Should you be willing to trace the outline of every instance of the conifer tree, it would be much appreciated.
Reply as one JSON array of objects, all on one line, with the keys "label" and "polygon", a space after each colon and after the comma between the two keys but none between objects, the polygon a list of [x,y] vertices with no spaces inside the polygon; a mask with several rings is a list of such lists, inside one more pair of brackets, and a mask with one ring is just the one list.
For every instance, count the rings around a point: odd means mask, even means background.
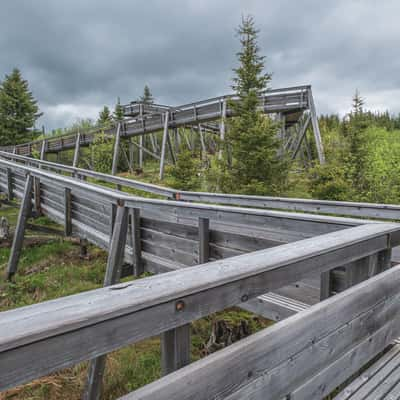
[{"label": "conifer tree", "polygon": [[140,97],[140,101],[147,104],[152,104],[154,103],[154,99],[149,87],[147,86],[149,85],[145,85],[143,93],[144,94]]},{"label": "conifer tree", "polygon": [[[242,22],[237,31],[242,49],[237,53],[239,65],[234,71],[235,75],[232,86],[238,97],[238,101],[231,101],[230,106],[235,113],[235,117],[231,118],[228,122],[227,138],[225,147],[232,152],[232,164],[230,168],[229,162],[225,161],[225,170],[224,176],[229,175],[230,179],[225,180],[225,186],[222,190],[230,191],[234,190],[249,194],[272,194],[280,191],[286,180],[288,168],[286,159],[278,156],[280,144],[277,134],[279,126],[258,109],[259,101],[258,97],[266,92],[268,83],[271,79],[271,75],[264,72],[264,66],[265,58],[259,54],[260,49],[257,42],[258,34],[253,17],[249,16],[242,18]],[[229,158],[225,150],[225,160]]]},{"label": "conifer tree", "polygon": [[357,88],[356,90],[352,100],[353,110],[351,111],[355,114],[359,114],[363,113],[364,99],[361,97],[359,92]]},{"label": "conifer tree", "polygon": [[100,127],[106,126],[111,123],[112,119],[111,113],[109,108],[106,106],[105,105],[101,111],[100,110],[99,117],[97,123]]},{"label": "conifer tree", "polygon": [[19,70],[15,68],[10,75],[6,75],[4,80],[0,85],[0,145],[12,145],[21,143],[32,140],[36,137],[40,135],[41,131],[34,128],[36,120],[42,115],[39,111],[37,102],[34,98],[32,93],[29,89],[28,81],[24,80]]},{"label": "conifer tree", "polygon": [[123,120],[124,116],[124,112],[123,108],[120,103],[120,98],[118,97],[117,103],[114,110],[113,117],[114,121],[119,122]]}]

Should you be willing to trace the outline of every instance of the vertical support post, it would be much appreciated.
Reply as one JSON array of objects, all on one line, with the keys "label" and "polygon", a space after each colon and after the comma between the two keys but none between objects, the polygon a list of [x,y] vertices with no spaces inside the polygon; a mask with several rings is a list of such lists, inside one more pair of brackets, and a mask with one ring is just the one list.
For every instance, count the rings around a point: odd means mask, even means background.
[{"label": "vertical support post", "polygon": [[199,264],[201,264],[205,263],[209,261],[209,241],[210,237],[209,224],[209,219],[200,217],[198,222],[199,236]]},{"label": "vertical support post", "polygon": [[14,236],[7,268],[7,279],[10,280],[17,271],[18,263],[20,255],[22,248],[24,236],[26,225],[27,220],[30,214],[32,205],[32,194],[33,178],[29,173],[26,177],[26,179],[22,201],[20,207],[16,228]]},{"label": "vertical support post", "polygon": [[190,324],[187,324],[165,332],[161,335],[161,350],[162,358],[161,363],[162,375],[164,376],[176,370],[181,368],[190,363],[190,348],[191,344],[190,335]]},{"label": "vertical support post", "polygon": [[[45,140],[47,139],[43,139],[42,142],[40,156],[40,160],[45,160],[45,154],[47,141]],[[39,168],[41,168],[41,165],[39,165]]]},{"label": "vertical support post", "polygon": [[72,235],[72,200],[71,189],[69,188],[65,188],[64,195],[64,219],[65,217],[64,224],[64,232],[67,237]]},{"label": "vertical support post", "polygon": [[310,111],[311,119],[316,146],[319,160],[320,164],[325,164],[325,155],[320,132],[319,127],[314,101],[312,94],[311,87],[308,90],[308,99]]},{"label": "vertical support post", "polygon": [[80,148],[80,138],[81,136],[79,130],[76,137],[75,147],[74,151],[73,164],[72,163],[73,168],[77,168],[79,162]]},{"label": "vertical support post", "polygon": [[[226,109],[226,102],[225,98],[222,102],[221,107],[221,112],[220,131],[220,137],[221,145],[225,138],[225,129]],[[222,156],[223,152],[221,148],[219,151],[218,159],[222,159]]]},{"label": "vertical support post", "polygon": [[167,142],[169,150],[173,164],[176,164],[176,158],[174,153],[173,148],[170,137],[169,133],[167,133]]},{"label": "vertical support post", "polygon": [[143,135],[140,135],[139,138],[139,168],[142,169],[143,169],[143,163],[144,155],[143,150],[144,142],[143,138],[144,139]]},{"label": "vertical support post", "polygon": [[157,154],[157,148],[156,141],[154,135],[155,134],[149,134],[150,140],[152,147],[153,153],[156,154]]},{"label": "vertical support post", "polygon": [[13,185],[12,172],[10,168],[7,168],[7,195],[8,201],[12,201],[14,197],[13,192]]},{"label": "vertical support post", "polygon": [[199,123],[198,128],[202,152],[202,159],[205,159],[207,154],[206,149],[204,137],[202,128],[200,124]]},{"label": "vertical support post", "polygon": [[128,143],[129,149],[129,163],[131,168],[133,169],[134,163],[134,143],[133,145],[132,140],[134,139],[130,138]]},{"label": "vertical support post", "polygon": [[112,169],[111,173],[112,175],[116,175],[117,172],[118,160],[119,151],[120,141],[121,123],[118,123],[115,141],[114,145],[114,149],[112,165]]},{"label": "vertical support post", "polygon": [[41,195],[40,190],[41,192],[40,180],[38,177],[34,177],[34,185],[33,183],[34,191],[34,202],[35,212],[36,216],[40,216],[42,214],[41,209]]},{"label": "vertical support post", "polygon": [[140,276],[144,271],[142,262],[141,257],[141,244],[140,221],[140,209],[134,208],[130,210],[131,232],[132,259],[133,269],[135,277]]},{"label": "vertical support post", "polygon": [[[121,201],[117,207],[115,221],[112,235],[110,243],[110,247],[107,262],[107,268],[103,286],[108,286],[116,283],[120,280],[122,265],[123,265],[125,248],[127,236],[128,222],[128,207],[127,209]],[[90,363],[87,384],[83,397],[84,400],[98,400],[101,398],[102,388],[102,382],[106,360],[106,354],[93,359]]]},{"label": "vertical support post", "polygon": [[162,180],[164,176],[165,157],[166,147],[168,132],[168,127],[169,113],[167,110],[164,115],[164,128],[162,140],[161,155],[160,162],[160,166],[159,179]]}]

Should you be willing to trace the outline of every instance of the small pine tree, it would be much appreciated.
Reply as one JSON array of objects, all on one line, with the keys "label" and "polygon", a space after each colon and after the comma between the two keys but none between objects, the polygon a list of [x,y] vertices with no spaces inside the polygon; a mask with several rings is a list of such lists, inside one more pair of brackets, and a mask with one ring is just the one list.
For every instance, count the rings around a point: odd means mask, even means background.
[{"label": "small pine tree", "polygon": [[171,174],[173,178],[173,182],[170,183],[174,188],[182,190],[193,190],[197,189],[199,181],[197,174],[198,166],[194,157],[192,153],[189,149],[181,149],[183,150],[179,153],[176,165],[171,168]]},{"label": "small pine tree", "polygon": [[123,120],[124,116],[124,110],[120,102],[120,98],[118,97],[117,103],[114,110],[113,117],[114,121],[119,122],[120,122]]},{"label": "small pine tree", "polygon": [[[238,29],[238,34],[242,48],[237,54],[240,66],[234,70],[235,74],[232,87],[237,94],[239,100],[231,102],[230,107],[235,111],[235,116],[228,121],[227,139],[225,143],[225,158],[222,170],[226,187],[221,188],[226,191],[236,191],[249,194],[271,194],[279,192],[286,181],[288,169],[287,160],[278,156],[280,144],[277,134],[279,126],[268,117],[258,110],[258,97],[266,92],[268,83],[271,79],[271,75],[264,72],[264,57],[259,55],[259,48],[257,43],[258,31],[255,27],[254,19],[250,16],[242,17],[242,22]],[[228,151],[232,151],[232,161],[231,166],[227,155]],[[225,179],[228,174],[230,179]]]},{"label": "small pine tree", "polygon": [[106,106],[105,105],[101,111],[100,110],[98,121],[97,119],[97,124],[102,127],[105,127],[111,123],[112,119],[111,113],[109,108]]},{"label": "small pine tree", "polygon": [[364,99],[361,97],[359,92],[357,88],[356,90],[352,100],[352,112],[355,114],[362,114],[363,112],[363,107],[365,103]]},{"label": "small pine tree", "polygon": [[27,81],[23,79],[19,70],[15,68],[10,75],[6,75],[4,80],[0,86],[0,141],[1,145],[12,145],[21,143],[32,140],[42,133],[34,128],[36,120],[42,115],[39,111],[38,105],[31,92]]},{"label": "small pine tree", "polygon": [[154,99],[151,92],[149,87],[147,86],[149,85],[145,85],[144,89],[143,94],[140,98],[139,100],[144,103],[148,104],[152,104],[154,103]]}]

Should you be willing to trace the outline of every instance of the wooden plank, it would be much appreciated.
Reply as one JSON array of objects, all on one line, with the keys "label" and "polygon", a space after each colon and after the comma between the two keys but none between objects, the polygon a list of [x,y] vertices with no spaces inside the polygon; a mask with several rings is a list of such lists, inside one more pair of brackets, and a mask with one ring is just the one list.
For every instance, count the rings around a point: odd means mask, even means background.
[{"label": "wooden plank", "polygon": [[7,197],[9,201],[12,201],[14,197],[13,195],[13,191],[12,172],[11,168],[8,168],[6,169],[7,173]]},{"label": "wooden plank", "polygon": [[116,134],[115,138],[113,154],[112,167],[111,174],[116,176],[118,164],[119,158],[120,137],[121,133],[121,123],[118,123],[117,131]]},{"label": "wooden plank", "polygon": [[9,259],[7,267],[7,279],[10,281],[17,271],[20,256],[23,244],[24,236],[27,220],[30,214],[32,205],[31,200],[32,194],[33,178],[31,175],[27,175],[22,202],[21,203],[14,235]]},{"label": "wooden plank", "polygon": [[162,143],[160,161],[160,169],[159,176],[160,180],[162,180],[164,175],[165,155],[166,151],[166,147],[168,135],[168,129],[169,113],[167,110],[164,115],[164,128],[163,132]]},{"label": "wooden plank", "polygon": [[[400,318],[391,318],[400,308],[400,265],[285,320],[238,342],[195,363],[123,397],[124,400],[133,399],[149,400],[153,399],[206,400],[220,398],[228,398],[232,400],[247,398],[256,399],[273,400],[290,397],[302,383],[319,373],[324,367],[338,360],[359,344],[362,350],[369,349],[367,358],[371,358],[386,347],[400,332]],[[306,397],[300,396],[295,399],[315,399],[324,397]],[[358,351],[361,361],[367,362],[362,356],[363,351]],[[329,385],[338,383],[332,380]],[[325,388],[321,385],[323,393]]]},{"label": "wooden plank", "polygon": [[378,373],[384,365],[389,362],[394,358],[398,358],[400,355],[400,346],[397,345],[393,347],[388,351],[381,357],[371,366],[358,377],[354,380],[339,393],[334,399],[337,400],[348,400],[355,393],[364,385]]},{"label": "wooden plank", "polygon": [[35,214],[36,216],[40,216],[41,214],[41,190],[40,179],[36,177],[35,176],[33,185],[34,191],[34,202]]}]

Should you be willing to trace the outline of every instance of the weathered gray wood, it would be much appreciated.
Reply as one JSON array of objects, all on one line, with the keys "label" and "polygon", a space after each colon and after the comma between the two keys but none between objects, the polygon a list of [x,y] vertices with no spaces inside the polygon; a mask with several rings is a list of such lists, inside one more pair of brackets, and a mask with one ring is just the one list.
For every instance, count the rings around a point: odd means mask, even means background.
[{"label": "weathered gray wood", "polygon": [[64,216],[65,220],[64,225],[64,232],[65,236],[71,236],[72,234],[72,202],[71,189],[67,188],[66,188],[64,192]]},{"label": "weathered gray wood", "polygon": [[[42,141],[40,155],[40,160],[45,160],[46,145],[47,143],[46,139],[43,139]],[[40,166],[39,167],[40,169]]]},{"label": "weathered gray wood", "polygon": [[190,348],[191,344],[190,335],[190,323],[165,332],[161,336],[161,363],[162,375],[166,375],[181,368],[190,363]]},{"label": "weathered gray wood", "polygon": [[[104,286],[108,286],[117,283],[120,279],[124,257],[125,247],[127,237],[129,210],[123,205],[118,205],[116,212],[115,220],[107,263],[106,274],[104,280]],[[106,360],[106,356],[103,355],[91,361],[89,371],[87,385],[83,397],[86,400],[97,400],[101,398],[102,388],[102,382]]]},{"label": "weathered gray wood", "polygon": [[316,147],[320,164],[324,164],[325,162],[325,155],[320,132],[319,128],[318,119],[316,111],[313,97],[312,92],[310,87],[308,90],[308,100],[310,109],[311,119],[313,130]]},{"label": "weathered gray wood", "polygon": [[10,280],[17,271],[19,259],[23,244],[24,236],[27,220],[30,214],[32,205],[32,194],[33,178],[31,175],[27,175],[25,185],[23,197],[20,207],[15,231],[9,259],[7,269],[7,279]]},{"label": "weathered gray wood", "polygon": [[80,151],[80,140],[81,136],[79,131],[76,136],[75,148],[74,151],[73,162],[72,164],[73,168],[77,168],[78,167]]},{"label": "weathered gray wood", "polygon": [[[394,224],[370,224],[301,241],[221,261],[209,263],[118,285],[114,288],[105,288],[10,311],[0,314],[0,368],[1,374],[0,391],[90,358],[96,357],[128,344],[172,329],[244,301],[244,296],[249,299],[298,281],[304,277],[345,264],[387,248],[389,235],[392,242],[399,227]],[[369,289],[370,296],[390,293],[389,287],[393,283],[398,291],[400,286],[395,279],[390,279],[389,286],[375,291]],[[183,311],[177,313],[175,308],[178,301],[183,301],[185,305]],[[362,304],[362,297],[356,306]],[[385,274],[396,270],[392,268]],[[7,328],[13,325],[13,331]]]},{"label": "weathered gray wood", "polygon": [[130,235],[131,239],[132,255],[132,261],[134,274],[136,277],[141,275],[144,271],[143,264],[141,258],[142,258],[141,241],[141,231],[140,227],[141,223],[140,214],[140,210],[135,208],[129,210],[130,216],[131,226],[130,224],[131,230]]},{"label": "weathered gray wood", "polygon": [[14,197],[13,192],[13,181],[12,172],[11,168],[6,168],[7,178],[7,197],[9,201],[12,201]]},{"label": "weathered gray wood", "polygon": [[121,123],[118,123],[117,131],[116,134],[115,138],[113,155],[112,166],[111,174],[116,176],[118,164],[119,158],[120,139],[121,131]]},{"label": "weathered gray wood", "polygon": [[201,264],[205,263],[209,261],[209,252],[210,254],[209,248],[210,236],[209,223],[209,219],[203,218],[199,218],[199,263]]},{"label": "weathered gray wood", "polygon": [[[221,107],[220,114],[220,138],[221,144],[225,139],[225,123],[227,108],[226,100],[224,99],[223,99],[220,104],[220,109]],[[222,159],[222,156],[223,152],[221,148],[218,155],[219,159]]]},{"label": "weathered gray wood", "polygon": [[139,168],[142,169],[143,167],[144,153],[143,155],[144,145],[144,137],[145,136],[141,135],[139,137]]},{"label": "weathered gray wood", "polygon": [[37,176],[36,178],[35,176],[33,184],[34,196],[34,204],[35,214],[36,216],[40,216],[42,214],[41,209],[41,187],[40,180]]},{"label": "weathered gray wood", "polygon": [[[298,400],[321,399],[343,379],[344,366],[343,361],[352,351],[356,351],[356,360],[365,363],[385,348],[400,332],[400,318],[392,318],[400,309],[400,265],[285,320],[188,366],[122,398],[125,399],[154,399],[205,400],[221,398],[232,400],[247,399],[274,400],[289,397]],[[321,385],[313,385],[319,395],[307,396],[301,395],[300,390],[306,381],[319,379],[321,372],[331,373],[330,366],[336,362],[340,364],[339,379],[330,374],[331,381],[320,380]],[[356,367],[347,359],[348,374]]]},{"label": "weathered gray wood", "polygon": [[167,133],[167,143],[169,151],[171,158],[173,164],[176,164],[176,156],[175,156],[169,133]]},{"label": "weathered gray wood", "polygon": [[169,113],[167,110],[164,115],[164,128],[163,133],[161,150],[160,165],[160,169],[159,176],[160,180],[162,180],[164,175],[164,171],[165,157],[166,149],[168,134],[168,129]]}]

